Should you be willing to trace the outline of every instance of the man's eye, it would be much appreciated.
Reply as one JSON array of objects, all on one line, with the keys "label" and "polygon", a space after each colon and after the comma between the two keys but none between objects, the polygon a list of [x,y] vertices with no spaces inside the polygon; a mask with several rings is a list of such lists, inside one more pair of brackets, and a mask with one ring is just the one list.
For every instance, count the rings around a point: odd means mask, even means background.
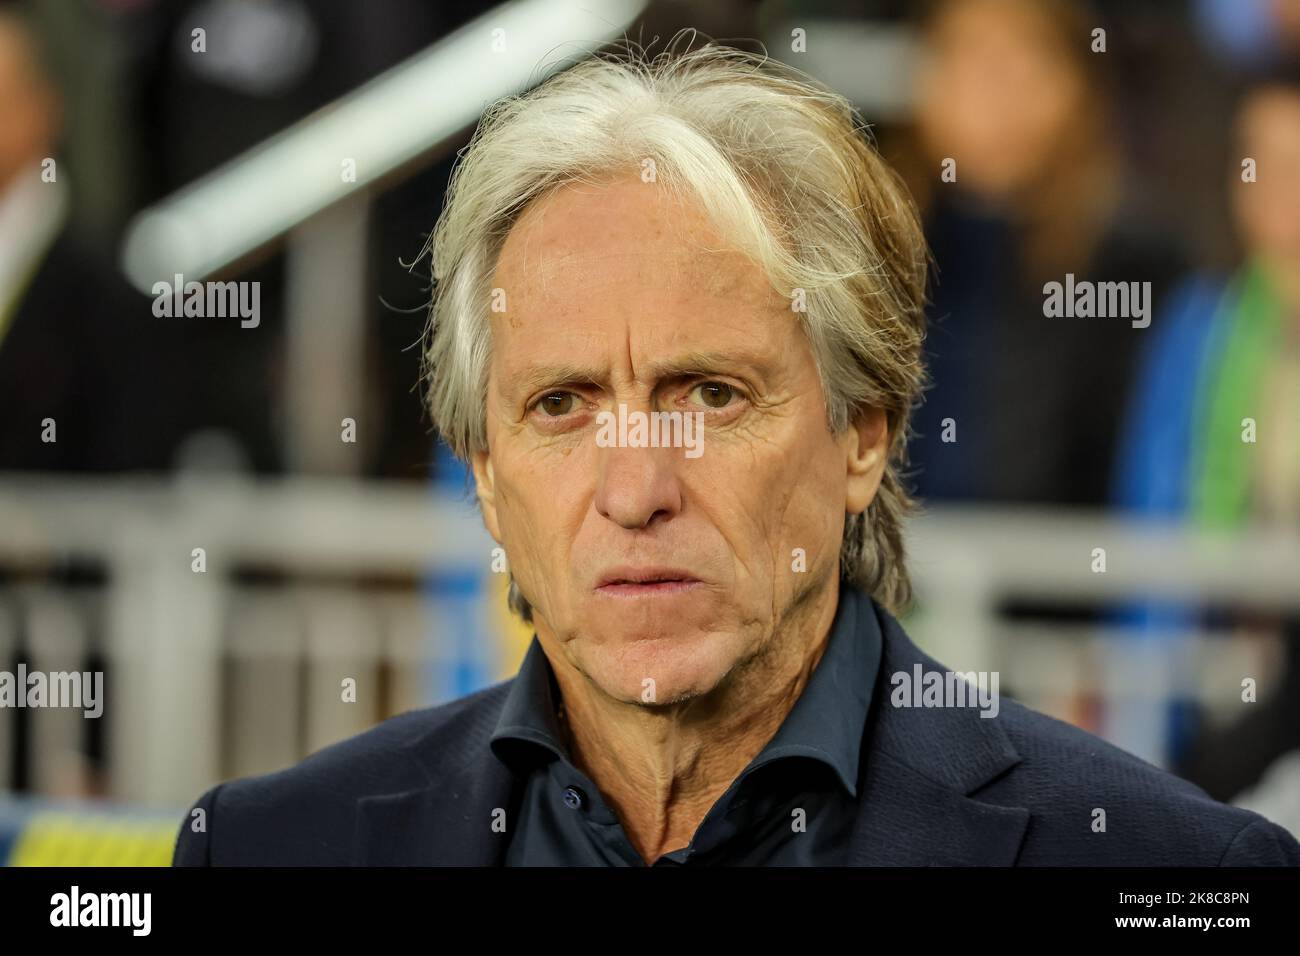
[{"label": "man's eye", "polygon": [[730,385],[722,382],[706,382],[695,386],[692,390],[691,394],[699,393],[701,403],[712,408],[719,409],[727,407],[737,391]]},{"label": "man's eye", "polygon": [[573,411],[579,401],[579,396],[569,392],[555,392],[543,396],[538,402],[536,407],[540,408],[547,417],[560,417]]}]

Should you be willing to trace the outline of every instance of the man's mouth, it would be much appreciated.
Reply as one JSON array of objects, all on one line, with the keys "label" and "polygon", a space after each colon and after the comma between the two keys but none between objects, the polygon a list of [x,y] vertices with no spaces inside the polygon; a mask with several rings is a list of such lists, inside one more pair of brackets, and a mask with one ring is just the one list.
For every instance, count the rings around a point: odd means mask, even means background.
[{"label": "man's mouth", "polygon": [[678,593],[702,586],[704,582],[689,572],[681,569],[658,567],[620,567],[611,569],[602,575],[596,589],[600,593],[613,596],[625,596],[629,597]]}]

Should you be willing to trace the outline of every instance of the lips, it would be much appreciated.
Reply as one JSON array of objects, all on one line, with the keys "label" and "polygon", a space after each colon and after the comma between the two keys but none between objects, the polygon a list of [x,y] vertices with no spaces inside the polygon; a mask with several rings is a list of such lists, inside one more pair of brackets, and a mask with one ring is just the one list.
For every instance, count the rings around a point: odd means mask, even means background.
[{"label": "lips", "polygon": [[646,566],[640,567],[622,566],[609,569],[600,576],[596,590],[608,593],[667,593],[699,585],[703,583],[698,577],[685,569],[657,566]]}]

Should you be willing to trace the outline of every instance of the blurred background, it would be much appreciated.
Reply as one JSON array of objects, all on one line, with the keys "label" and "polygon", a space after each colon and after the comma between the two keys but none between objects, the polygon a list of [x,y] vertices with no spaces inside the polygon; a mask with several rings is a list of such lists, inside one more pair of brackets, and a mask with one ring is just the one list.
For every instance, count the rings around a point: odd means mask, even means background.
[{"label": "blurred background", "polygon": [[[504,611],[505,578],[472,504],[464,470],[432,436],[418,380],[430,281],[422,246],[439,213],[452,162],[485,106],[620,38],[659,45],[682,28],[769,54],[822,80],[853,100],[920,203],[935,260],[927,349],[934,382],[915,418],[910,480],[924,507],[908,544],[919,602],[903,623],[924,648],[956,670],[999,670],[1002,692],[1093,732],[1300,833],[1300,0],[582,0],[35,0],[0,3],[0,671],[103,672],[103,716],[72,709],[0,707],[0,863],[167,863],[184,808],[214,781],[280,768],[398,712],[457,697],[513,674],[531,633]],[[1079,280],[1152,283],[1152,321],[1044,317],[1043,283]],[[158,314],[176,278],[258,284],[257,318]]]}]

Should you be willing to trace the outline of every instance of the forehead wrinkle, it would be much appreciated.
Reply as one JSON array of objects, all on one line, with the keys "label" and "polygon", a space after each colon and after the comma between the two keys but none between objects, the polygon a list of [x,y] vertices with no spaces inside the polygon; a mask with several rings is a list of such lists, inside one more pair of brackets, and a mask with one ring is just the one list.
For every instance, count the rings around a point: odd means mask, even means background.
[{"label": "forehead wrinkle", "polygon": [[583,265],[620,260],[640,261],[643,257],[639,251],[619,252],[601,252],[568,249],[561,252],[545,251],[538,255],[534,270],[541,278],[545,289],[545,282],[553,275],[560,274],[576,265]]}]

